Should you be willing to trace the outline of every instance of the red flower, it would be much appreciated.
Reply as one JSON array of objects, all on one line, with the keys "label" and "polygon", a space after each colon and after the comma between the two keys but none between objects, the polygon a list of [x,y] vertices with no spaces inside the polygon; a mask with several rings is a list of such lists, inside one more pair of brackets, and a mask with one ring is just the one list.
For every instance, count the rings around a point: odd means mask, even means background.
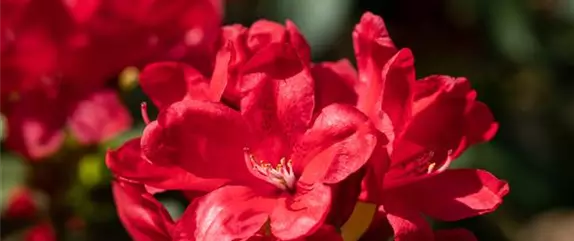
[{"label": "red flower", "polygon": [[170,241],[174,223],[169,214],[162,204],[157,201],[151,194],[146,191],[143,185],[131,183],[119,180],[112,183],[114,197],[117,211],[121,221],[133,239],[137,241],[143,241],[147,240],[152,241]]},{"label": "red flower", "polygon": [[[412,52],[407,49],[397,50],[387,32],[382,18],[366,12],[356,27],[353,36],[359,74],[354,86],[349,84],[348,78],[339,81],[341,91],[352,91],[354,87],[358,94],[357,106],[390,141],[385,151],[376,151],[369,163],[369,169],[364,180],[364,192],[360,199],[379,204],[379,214],[385,215],[392,226],[396,240],[434,240],[433,233],[421,214],[425,214],[438,219],[449,221],[457,220],[494,211],[501,203],[503,197],[509,191],[507,183],[498,179],[486,171],[470,169],[447,170],[450,162],[460,155],[470,145],[486,141],[493,137],[498,126],[488,108],[483,103],[476,101],[476,94],[466,79],[443,76],[432,76],[416,81],[415,76]],[[338,70],[349,69],[341,65]]]},{"label": "red flower", "polygon": [[32,191],[27,188],[20,188],[13,190],[6,204],[6,208],[3,212],[3,216],[6,216],[7,218],[24,219],[32,219],[37,215],[38,209],[37,205],[34,199]]},{"label": "red flower", "polygon": [[68,126],[73,136],[82,144],[92,144],[107,140],[113,137],[118,133],[129,128],[131,124],[131,117],[120,101],[116,93],[110,90],[103,89],[91,92],[75,92],[67,93],[63,90],[53,94],[48,93],[44,90],[28,91],[17,100],[2,110],[6,115],[8,126],[6,142],[7,147],[33,160],[42,158],[50,155],[57,151],[64,141],[64,128]]},{"label": "red flower", "polygon": [[41,223],[34,226],[25,232],[23,239],[25,241],[55,241],[57,240],[56,235],[54,229],[51,224],[46,222],[47,223]]},{"label": "red flower", "polygon": [[221,16],[221,4],[219,0],[176,1],[168,4],[154,0],[113,1],[101,0],[91,1],[31,0],[27,1],[9,1],[2,3],[1,47],[2,57],[2,111],[8,122],[7,147],[31,159],[39,159],[50,155],[59,149],[64,139],[64,127],[68,125],[75,137],[83,144],[90,144],[109,139],[130,126],[131,120],[127,111],[121,104],[116,94],[104,87],[104,83],[128,65],[139,65],[151,60],[184,59],[206,73],[212,69]]},{"label": "red flower", "polygon": [[282,239],[293,239],[311,234],[323,224],[331,205],[331,185],[341,181],[361,168],[368,158],[376,142],[374,136],[370,133],[367,118],[351,106],[333,105],[324,108],[313,122],[312,117],[314,104],[313,81],[301,59],[292,46],[284,44],[271,44],[243,67],[240,74],[246,95],[241,101],[241,112],[234,110],[220,103],[205,100],[189,99],[175,103],[161,111],[157,120],[147,125],[142,138],[142,150],[146,157],[157,165],[180,167],[198,177],[226,181],[226,185],[193,202],[177,224],[175,234],[178,239],[193,238],[203,240],[227,240],[252,237],[269,219],[271,232],[276,237]]}]

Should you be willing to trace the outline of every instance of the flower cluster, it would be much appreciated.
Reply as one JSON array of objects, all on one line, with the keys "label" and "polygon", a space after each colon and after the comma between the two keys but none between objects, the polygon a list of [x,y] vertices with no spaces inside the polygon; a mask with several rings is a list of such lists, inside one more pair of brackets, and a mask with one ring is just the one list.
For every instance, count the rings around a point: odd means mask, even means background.
[{"label": "flower cluster", "polygon": [[[432,231],[424,216],[447,221],[458,220],[490,212],[498,208],[509,189],[507,183],[480,169],[448,169],[449,165],[471,145],[490,140],[499,128],[487,106],[476,100],[476,93],[465,78],[436,75],[416,80],[413,56],[409,49],[397,49],[388,34],[382,18],[366,12],[352,34],[358,71],[347,61],[311,63],[309,46],[294,24],[288,21],[285,25],[263,20],[258,21],[248,28],[238,25],[225,26],[221,30],[210,73],[198,69],[193,63],[159,62],[147,66],[140,74],[140,85],[160,112],[155,120],[149,120],[145,103],[141,109],[146,125],[141,137],[127,141],[120,149],[108,151],[106,163],[116,177],[113,186],[118,213],[124,225],[135,240],[343,240],[340,229],[349,219],[357,203],[369,203],[377,207],[369,228],[359,240],[384,240],[392,236],[397,240],[473,240],[472,234],[464,229]],[[189,205],[179,220],[174,220],[152,194],[172,189],[190,194]]]},{"label": "flower cluster", "polygon": [[1,67],[1,109],[8,122],[6,147],[29,160],[37,160],[52,156],[65,142],[65,132],[67,128],[77,142],[84,145],[96,144],[109,139],[130,127],[132,120],[109,81],[126,67],[166,59],[179,59],[191,62],[199,69],[211,69],[201,60],[211,56],[212,47],[221,19],[220,0],[184,0],[174,1],[142,0],[126,1],[104,0],[76,1],[54,0],[2,0],[2,21],[0,28],[2,62]]}]

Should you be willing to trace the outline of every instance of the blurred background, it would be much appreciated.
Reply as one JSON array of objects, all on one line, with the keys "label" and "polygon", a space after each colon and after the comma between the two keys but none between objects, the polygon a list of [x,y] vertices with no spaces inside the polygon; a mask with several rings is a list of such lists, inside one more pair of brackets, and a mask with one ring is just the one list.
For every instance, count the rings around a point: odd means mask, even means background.
[{"label": "blurred background", "polygon": [[[480,240],[495,241],[562,241],[573,240],[574,232],[574,0],[434,0],[430,1],[398,0],[377,1],[363,0],[276,0],[231,0],[226,2],[224,24],[240,23],[246,26],[261,18],[282,22],[289,18],[296,23],[311,45],[314,61],[337,60],[345,57],[354,62],[351,32],[363,12],[370,11],[383,17],[393,40],[398,47],[409,47],[414,51],[418,78],[437,73],[468,77],[478,92],[478,98],[489,105],[500,124],[500,129],[494,141],[473,147],[454,163],[454,167],[473,167],[486,169],[510,183],[511,191],[500,208],[495,213],[454,223],[435,223],[437,227],[464,227],[473,231]],[[90,146],[81,154],[62,151],[52,158],[56,161],[27,163],[2,147],[2,186],[1,199],[4,211],[8,204],[15,203],[23,210],[28,210],[32,205],[39,210],[52,210],[53,202],[46,202],[50,198],[58,198],[58,212],[48,212],[57,230],[67,230],[67,235],[60,240],[129,240],[116,215],[109,182],[111,175],[103,163],[106,149],[117,147],[127,139],[140,135],[143,125],[139,113],[139,103],[147,100],[137,85],[124,89],[121,97],[129,107],[135,121],[132,129],[111,140],[97,146]],[[4,212],[1,227],[1,240],[21,240],[23,234],[42,219],[37,217],[31,220],[15,220]],[[177,195],[168,193],[158,197],[175,217],[185,209]],[[118,73],[116,79],[129,83],[138,75],[134,68]],[[60,190],[48,195],[37,190],[48,190],[52,186],[66,186],[65,191]],[[58,161],[75,155],[82,157],[72,165]],[[17,198],[24,192],[34,198],[31,204]],[[23,189],[27,185],[33,189]]]}]

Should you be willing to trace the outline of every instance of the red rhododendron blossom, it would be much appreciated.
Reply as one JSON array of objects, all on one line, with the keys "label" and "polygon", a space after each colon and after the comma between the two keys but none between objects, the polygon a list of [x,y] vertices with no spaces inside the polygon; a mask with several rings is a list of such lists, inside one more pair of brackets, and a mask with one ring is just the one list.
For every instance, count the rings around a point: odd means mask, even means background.
[{"label": "red rhododendron blossom", "polygon": [[26,231],[22,240],[27,241],[55,241],[57,240],[55,231],[51,224],[46,222],[47,223],[44,223],[38,224],[34,226]]},{"label": "red rhododendron blossom", "polygon": [[169,5],[162,1],[152,0],[117,1],[101,0],[91,1],[31,0],[27,1],[3,1],[1,30],[2,76],[2,112],[7,118],[8,126],[7,147],[31,159],[39,159],[55,153],[64,141],[64,127],[69,127],[74,137],[82,144],[92,144],[106,140],[127,129],[131,124],[129,113],[121,104],[116,93],[105,87],[107,81],[128,65],[139,65],[151,60],[182,59],[195,64],[198,69],[207,72],[212,69],[221,16],[221,0],[170,1]]},{"label": "red rhododendron blossom", "polygon": [[151,194],[147,192],[143,185],[126,182],[126,181],[119,180],[112,183],[114,197],[117,211],[121,221],[133,239],[137,241],[170,241],[174,223],[171,217],[163,205],[156,200]]},{"label": "red rhododendron blossom", "polygon": [[64,128],[68,126],[73,136],[82,144],[92,144],[110,139],[120,132],[129,128],[132,121],[131,117],[114,91],[106,89],[102,89],[91,93],[81,92],[64,93],[59,90],[55,93],[48,93],[44,90],[29,91],[20,95],[19,99],[9,103],[3,103],[3,108],[8,124],[6,142],[7,147],[33,160],[48,156],[57,151],[64,141],[65,132]]},{"label": "red rhododendron blossom", "polygon": [[355,87],[358,93],[357,107],[369,116],[374,125],[389,138],[390,142],[386,147],[391,163],[387,165],[386,159],[373,159],[370,163],[370,169],[364,181],[365,189],[361,199],[380,204],[378,211],[387,218],[392,226],[396,240],[434,240],[433,233],[421,214],[425,214],[437,219],[449,221],[457,220],[493,211],[501,204],[502,198],[508,191],[507,183],[482,170],[468,169],[446,170],[451,161],[457,157],[470,145],[486,141],[493,137],[498,126],[488,108],[483,103],[476,101],[476,93],[466,79],[446,76],[431,76],[416,81],[412,53],[407,49],[397,50],[387,32],[382,18],[366,12],[356,27],[353,36],[359,72],[357,83]]},{"label": "red rhododendron blossom", "polygon": [[172,104],[161,111],[157,120],[147,125],[140,145],[146,158],[154,164],[168,167],[177,166],[200,178],[225,180],[227,184],[194,201],[178,222],[175,234],[175,239],[228,240],[248,238],[259,232],[268,221],[271,234],[280,239],[293,239],[309,235],[322,226],[331,205],[332,184],[338,183],[361,168],[368,159],[376,144],[376,140],[367,117],[351,106],[337,104],[326,107],[314,118],[314,84],[307,68],[291,44],[271,44],[242,67],[240,74],[242,90],[245,94],[240,103],[240,112],[218,102],[193,99],[188,99]]},{"label": "red rhododendron blossom", "polygon": [[36,202],[34,199],[32,191],[29,189],[24,187],[20,187],[11,192],[11,193],[5,207],[5,210],[3,210],[3,215],[10,219],[12,218],[19,219],[32,219],[37,215],[38,209]]}]

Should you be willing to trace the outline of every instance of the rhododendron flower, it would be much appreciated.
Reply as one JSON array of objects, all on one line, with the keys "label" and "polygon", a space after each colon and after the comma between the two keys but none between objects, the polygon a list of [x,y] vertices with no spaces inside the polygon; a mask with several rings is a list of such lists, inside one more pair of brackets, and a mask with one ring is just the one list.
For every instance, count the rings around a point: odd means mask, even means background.
[{"label": "rhododendron flower", "polygon": [[8,218],[23,219],[32,219],[37,215],[38,209],[37,205],[34,199],[32,191],[27,188],[23,187],[19,187],[11,192],[6,204],[5,209],[2,214]]},{"label": "rhododendron flower", "polygon": [[55,241],[57,240],[55,231],[51,224],[46,222],[47,223],[44,223],[38,224],[27,230],[25,232],[23,239],[25,241]]},{"label": "rhododendron flower", "polygon": [[[305,65],[291,44],[272,43],[247,62],[240,71],[242,91],[246,94],[240,101],[241,112],[217,102],[228,82],[211,81],[204,89],[204,81],[191,81],[184,85],[188,91],[183,91],[184,100],[168,105],[174,100],[157,90],[150,96],[161,109],[158,120],[150,123],[144,131],[141,147],[146,159],[155,165],[164,168],[178,167],[188,172],[195,178],[224,181],[225,185],[194,201],[177,224],[176,238],[209,239],[227,240],[253,237],[269,219],[270,232],[277,238],[290,239],[309,235],[322,226],[331,205],[331,185],[341,181],[361,168],[368,158],[376,142],[367,118],[351,106],[333,105],[325,107],[313,121],[314,100],[313,81]],[[119,176],[151,183],[133,173],[128,173],[110,162],[109,165]],[[200,186],[205,184],[200,181],[194,184]],[[195,92],[189,90],[209,90]],[[217,210],[217,214],[209,214]]]},{"label": "rhododendron flower", "polygon": [[[268,220],[271,234],[279,239],[293,239],[311,234],[323,224],[331,204],[331,185],[339,182],[358,170],[367,161],[376,142],[374,135],[370,133],[368,119],[353,107],[342,105],[332,105],[323,109],[316,119],[312,121],[314,102],[313,81],[307,70],[290,46],[275,45],[254,62],[250,63],[251,68],[242,73],[246,81],[251,81],[252,87],[241,101],[241,111],[237,111],[217,102],[189,100],[174,103],[159,113],[158,120],[147,125],[142,140],[142,149],[148,159],[159,165],[178,166],[199,177],[228,180],[226,185],[193,202],[177,224],[176,238],[232,240],[251,237],[261,229]],[[280,67],[274,62],[280,58],[285,65]]]},{"label": "rhododendron flower", "polygon": [[407,49],[397,50],[387,32],[382,18],[366,12],[356,27],[353,36],[359,74],[354,87],[358,94],[357,107],[367,115],[378,129],[388,137],[390,142],[387,146],[387,152],[390,159],[389,166],[386,158],[373,158],[370,163],[370,169],[364,181],[365,189],[361,199],[379,204],[379,215],[384,215],[392,226],[396,240],[434,240],[433,233],[421,213],[442,220],[451,221],[491,212],[501,204],[502,198],[508,191],[507,183],[482,170],[468,169],[447,170],[450,162],[460,155],[468,146],[489,140],[494,136],[498,126],[488,108],[483,103],[476,101],[476,94],[466,79],[446,76],[431,76],[416,81],[412,53]]},{"label": "rhododendron flower", "polygon": [[28,241],[56,241],[56,235],[53,227],[51,223],[47,221],[37,221],[38,217],[41,217],[40,208],[35,198],[33,190],[26,187],[17,187],[11,192],[2,212],[2,220],[7,223],[14,220],[17,223],[25,224],[25,230],[21,233],[17,233],[20,230],[16,229],[16,230],[8,228],[3,235],[12,236],[13,231],[15,234],[13,236],[20,237],[21,240]]},{"label": "rhododendron flower", "polygon": [[56,93],[46,93],[46,90],[39,90],[29,91],[20,95],[19,99],[9,103],[3,103],[3,108],[8,124],[6,142],[7,147],[32,160],[39,159],[50,155],[57,151],[64,141],[65,133],[64,129],[67,125],[77,141],[83,144],[93,144],[110,139],[120,132],[129,128],[132,120],[128,112],[122,104],[114,91],[105,89],[86,93],[82,91],[69,93],[59,89]]},{"label": "rhododendron flower", "polygon": [[107,81],[128,65],[140,65],[151,60],[182,59],[195,64],[197,69],[207,72],[212,69],[221,16],[221,1],[215,0],[172,1],[168,4],[154,0],[115,1],[101,0],[92,1],[32,0],[28,1],[3,1],[1,30],[2,42],[2,111],[8,122],[7,147],[31,159],[40,159],[56,152],[63,143],[65,126],[69,127],[74,137],[82,144],[92,144],[107,140],[130,126],[131,119],[126,109],[122,106],[116,93],[105,87]]}]

